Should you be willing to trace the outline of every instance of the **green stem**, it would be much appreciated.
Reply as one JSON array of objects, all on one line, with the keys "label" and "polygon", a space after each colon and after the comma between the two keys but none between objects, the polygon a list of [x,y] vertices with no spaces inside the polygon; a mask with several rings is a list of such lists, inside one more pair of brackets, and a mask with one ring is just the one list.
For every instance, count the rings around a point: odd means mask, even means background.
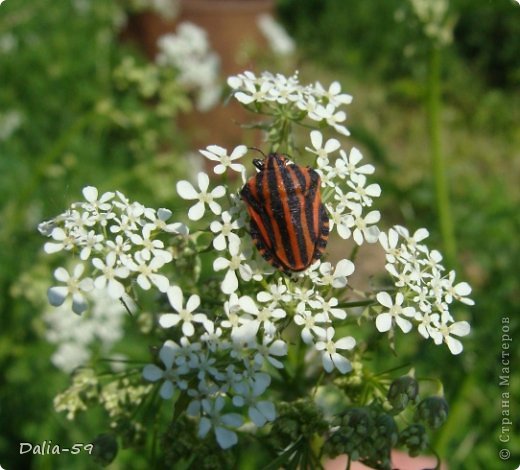
[{"label": "green stem", "polygon": [[440,68],[441,60],[439,47],[432,44],[429,52],[428,63],[427,104],[428,127],[430,142],[432,168],[434,180],[437,211],[444,250],[446,262],[448,266],[453,266],[455,262],[456,252],[456,243],[454,233],[454,228],[452,219],[448,185],[446,175],[446,169],[445,160],[441,148],[441,87]]}]

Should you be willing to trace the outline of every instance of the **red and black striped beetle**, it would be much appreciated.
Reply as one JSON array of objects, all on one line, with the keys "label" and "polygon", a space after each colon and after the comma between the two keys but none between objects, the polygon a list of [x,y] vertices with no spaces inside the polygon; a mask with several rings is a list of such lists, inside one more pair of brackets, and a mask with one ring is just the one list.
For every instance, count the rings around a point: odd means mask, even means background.
[{"label": "red and black striped beetle", "polygon": [[327,243],[329,231],[329,218],[320,196],[320,175],[310,167],[302,167],[289,161],[286,156],[276,153],[270,153],[262,159],[253,159],[253,164],[259,170],[257,174],[249,178],[240,193],[250,216],[250,231],[254,244],[266,261],[275,267],[287,273],[305,270],[322,255]]}]

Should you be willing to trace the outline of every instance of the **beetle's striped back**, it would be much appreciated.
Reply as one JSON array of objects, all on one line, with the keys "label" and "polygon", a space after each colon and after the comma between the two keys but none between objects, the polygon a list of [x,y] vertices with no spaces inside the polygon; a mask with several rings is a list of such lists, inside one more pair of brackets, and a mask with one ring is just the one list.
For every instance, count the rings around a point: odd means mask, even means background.
[{"label": "beetle's striped back", "polygon": [[274,265],[286,271],[300,271],[305,269],[320,256],[326,245],[328,234],[328,218],[320,197],[320,177],[311,167],[303,168],[287,161],[286,157],[272,153],[265,158],[258,174],[250,178],[242,190],[241,194],[247,205],[251,220],[251,233],[257,247],[263,256]]}]

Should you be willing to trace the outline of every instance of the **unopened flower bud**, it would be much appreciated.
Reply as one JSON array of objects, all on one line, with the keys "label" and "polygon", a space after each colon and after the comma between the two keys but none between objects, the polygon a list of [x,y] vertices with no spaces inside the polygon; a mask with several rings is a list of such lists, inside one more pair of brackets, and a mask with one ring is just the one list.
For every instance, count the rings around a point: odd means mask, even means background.
[{"label": "unopened flower bud", "polygon": [[444,397],[433,396],[426,398],[419,403],[416,413],[416,419],[425,422],[431,429],[437,429],[446,421],[448,413],[448,404]]},{"label": "unopened flower bud", "polygon": [[427,448],[428,444],[428,437],[425,428],[420,424],[413,424],[403,430],[400,434],[399,439],[400,444],[406,446],[408,449],[410,456],[417,456]]},{"label": "unopened flower bud", "polygon": [[105,466],[111,463],[115,458],[118,452],[118,444],[116,439],[114,435],[106,433],[97,436],[92,443],[93,447],[92,456],[95,462],[101,465]]},{"label": "unopened flower bud", "polygon": [[402,376],[393,381],[389,389],[387,397],[389,402],[396,411],[401,411],[405,409],[409,402],[413,402],[416,398],[418,394],[418,382],[413,378],[409,376]]}]

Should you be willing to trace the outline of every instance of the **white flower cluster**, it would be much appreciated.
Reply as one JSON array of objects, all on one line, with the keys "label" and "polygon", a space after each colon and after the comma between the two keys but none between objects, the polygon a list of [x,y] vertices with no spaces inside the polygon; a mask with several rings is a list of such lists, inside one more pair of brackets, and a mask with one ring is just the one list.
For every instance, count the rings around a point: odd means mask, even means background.
[{"label": "white flower cluster", "polygon": [[448,12],[449,8],[449,4],[448,0],[410,0],[411,5],[415,13],[423,26],[424,34],[428,37],[442,45],[449,44],[453,39],[453,35],[454,19],[449,16]]},{"label": "white flower cluster", "polygon": [[[270,370],[284,368],[283,360],[298,334],[311,353],[306,358],[320,357],[325,372],[348,373],[352,368],[347,352],[356,346],[354,336],[338,334],[338,326],[346,326],[350,290],[345,288],[356,266],[350,259],[341,259],[335,264],[325,260],[318,260],[306,271],[288,277],[270,266],[255,248],[248,230],[246,204],[235,191],[224,185],[211,186],[212,177],[204,172],[198,172],[195,185],[188,181],[178,181],[176,188],[180,197],[189,202],[185,216],[193,223],[191,240],[196,247],[199,234],[213,234],[210,246],[201,248],[213,271],[204,273],[204,279],[215,279],[218,284],[194,285],[178,276],[173,283],[158,271],[173,257],[158,236],[163,232],[188,235],[187,227],[179,223],[168,223],[171,212],[165,209],[153,210],[127,200],[121,193],[106,193],[100,196],[94,187],[84,188],[85,202],[73,204],[70,210],[55,219],[40,226],[40,231],[54,239],[44,246],[47,253],[76,250],[81,260],[71,273],[59,267],[54,276],[66,285],[49,289],[49,299],[52,305],[61,305],[67,297],[71,297],[73,310],[79,313],[86,308],[85,293],[96,287],[107,290],[112,299],[126,296],[132,279],[143,289],[155,288],[167,297],[169,306],[157,319],[165,340],[159,349],[156,363],[146,365],[142,372],[144,379],[158,384],[162,399],[171,399],[183,392],[189,399],[187,414],[199,418],[199,436],[204,438],[212,429],[221,448],[229,448],[237,443],[236,429],[244,424],[246,413],[252,425],[260,427],[276,418],[274,403],[265,396],[271,381]],[[462,336],[470,326],[465,322],[454,322],[446,307],[455,299],[468,303],[469,286],[464,283],[453,285],[454,273],[443,277],[440,256],[419,243],[424,237],[424,230],[410,236],[405,229],[397,227],[384,234],[377,228],[381,213],[371,209],[374,201],[382,193],[379,185],[366,180],[375,171],[372,165],[363,163],[361,153],[355,147],[347,153],[336,139],[325,140],[321,132],[312,130],[306,150],[316,156],[316,167],[321,176],[322,199],[329,214],[329,227],[344,239],[352,239],[358,245],[380,241],[387,253],[388,271],[395,278],[398,291],[394,302],[387,292],[378,293],[377,299],[386,309],[376,317],[376,326],[381,331],[389,331],[396,323],[404,332],[411,329],[410,319],[417,320],[420,334],[437,342],[445,341],[453,353],[459,353],[462,345],[451,335]],[[326,93],[321,85],[301,87],[295,76],[288,78],[264,73],[258,82],[250,72],[229,79],[238,91],[234,96],[245,104],[270,102],[274,106],[301,106],[314,100],[316,108],[345,104],[351,97],[340,94],[339,84],[333,84]],[[237,172],[245,179],[245,166],[238,162],[248,151],[243,144],[231,150],[212,144],[200,152],[215,165],[213,173]],[[88,260],[94,277],[81,278]],[[338,131],[338,123],[325,121]]]},{"label": "white flower cluster", "polygon": [[467,282],[455,283],[455,270],[445,274],[445,269],[441,262],[443,257],[437,250],[429,250],[427,246],[421,243],[429,234],[425,228],[419,229],[412,236],[405,227],[395,226],[386,233],[380,233],[380,242],[386,253],[386,270],[395,279],[395,286],[399,289],[394,299],[386,292],[377,293],[377,300],[386,309],[376,317],[376,328],[382,332],[388,331],[396,324],[405,334],[412,329],[412,322],[416,324],[419,333],[425,338],[431,338],[437,344],[446,343],[452,354],[459,354],[463,348],[462,343],[453,336],[461,337],[470,334],[470,324],[465,321],[455,321],[449,311],[449,306],[455,299],[470,306],[475,303],[467,297],[471,292],[471,288]]},{"label": "white flower cluster", "polygon": [[[169,279],[160,272],[161,268],[172,260],[172,255],[157,236],[161,232],[179,234],[187,234],[187,229],[183,224],[167,222],[172,213],[167,209],[154,210],[136,202],[131,202],[120,192],[106,192],[100,196],[96,187],[88,186],[82,191],[86,201],[72,204],[69,210],[53,219],[39,225],[40,232],[54,240],[44,244],[44,250],[49,254],[67,250],[79,254],[79,260],[70,273],[64,266],[56,269],[54,275],[61,285],[49,288],[48,293],[49,302],[54,306],[60,306],[69,298],[72,302],[72,310],[79,315],[86,310],[88,305],[87,296],[94,288],[102,290],[106,289],[109,296],[115,300],[126,296],[124,280],[134,280],[143,290],[149,290],[153,284],[160,292],[166,292],[169,286]],[[92,272],[92,276],[83,277],[86,267]]]},{"label": "white flower cluster", "polygon": [[89,360],[92,354],[92,347],[98,344],[101,352],[106,356],[109,352],[113,345],[123,337],[123,323],[126,310],[120,302],[110,297],[105,290],[95,290],[90,293],[90,310],[81,316],[70,314],[70,309],[65,305],[46,311],[43,318],[46,325],[45,338],[51,343],[57,345],[57,349],[51,357],[52,363],[64,372],[69,373]]},{"label": "white flower cluster", "polygon": [[[373,199],[379,197],[381,193],[381,187],[376,183],[367,184],[366,175],[372,174],[375,170],[371,164],[360,164],[363,155],[357,148],[353,147],[348,155],[342,148],[341,150],[339,140],[329,139],[324,144],[322,133],[315,130],[310,133],[312,148],[306,147],[307,151],[317,155],[317,170],[321,177],[321,183],[324,190],[323,199],[329,214],[331,230],[335,228],[340,237],[348,240],[351,236],[357,245],[362,245],[364,241],[371,243],[378,242],[379,230],[376,225],[380,219],[380,212],[376,210],[365,211],[373,205]],[[330,162],[330,155],[337,152],[334,162]],[[326,202],[332,194],[335,202]]]},{"label": "white flower cluster", "polygon": [[333,128],[339,133],[348,136],[349,132],[343,124],[347,117],[346,112],[337,108],[352,102],[352,96],[341,92],[341,86],[339,82],[333,82],[326,90],[318,81],[313,85],[304,86],[300,84],[297,73],[289,77],[279,74],[275,75],[269,72],[263,72],[258,78],[251,70],[244,73],[229,77],[227,83],[233,91],[236,99],[244,105],[266,105],[268,114],[270,109],[275,112],[281,114],[280,110],[283,109],[283,116],[293,115],[295,120],[301,120],[302,113],[310,119],[319,123],[324,123]]},{"label": "white flower cluster", "polygon": [[220,69],[220,61],[218,56],[211,48],[205,31],[193,23],[183,22],[178,25],[176,34],[167,34],[160,37],[158,41],[159,51],[155,60],[159,66],[175,68],[179,74],[178,79],[179,83],[196,96],[196,108],[201,111],[208,111],[219,101],[222,89],[219,77]]}]

